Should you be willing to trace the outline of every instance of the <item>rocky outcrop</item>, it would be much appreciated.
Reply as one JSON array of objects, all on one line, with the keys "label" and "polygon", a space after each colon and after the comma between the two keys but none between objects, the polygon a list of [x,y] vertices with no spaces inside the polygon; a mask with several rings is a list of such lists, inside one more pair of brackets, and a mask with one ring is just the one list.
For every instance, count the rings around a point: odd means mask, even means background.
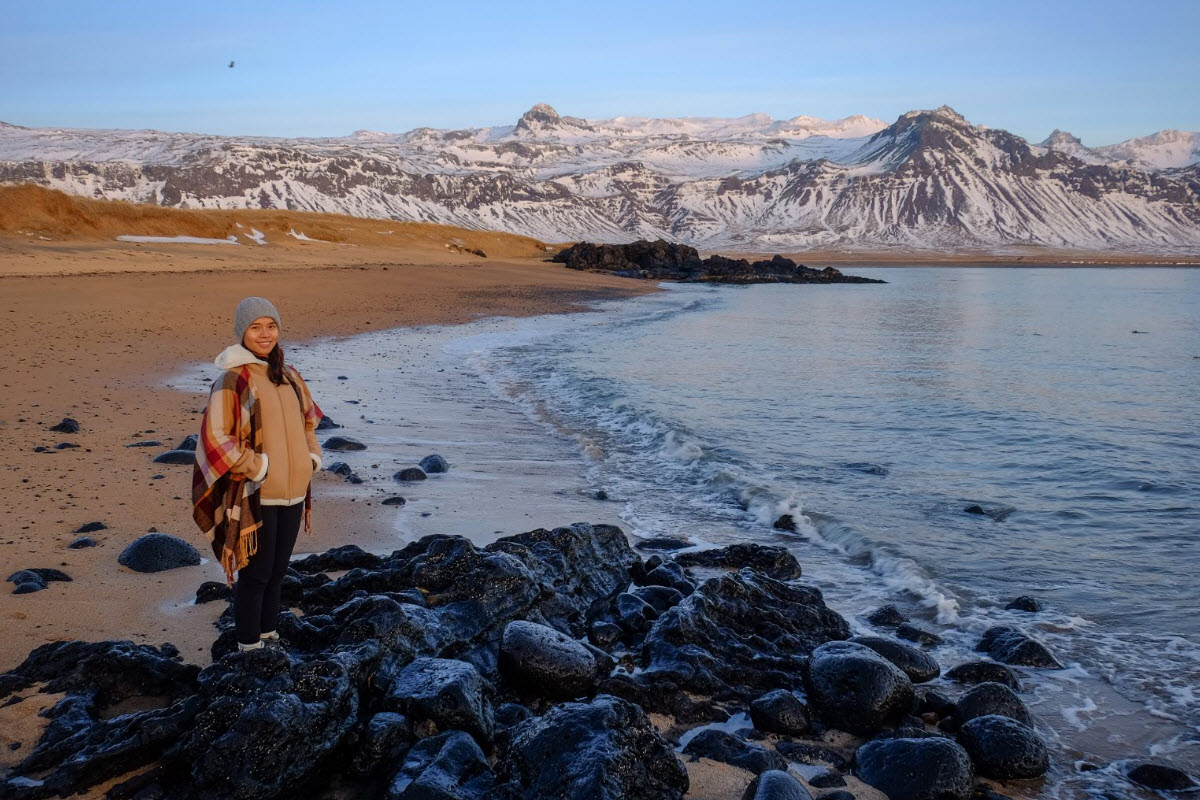
[{"label": "rocky outcrop", "polygon": [[799,264],[778,254],[771,259],[752,262],[715,255],[702,260],[695,248],[659,239],[653,242],[641,240],[627,244],[597,244],[582,242],[559,251],[550,260],[576,270],[606,272],[625,277],[686,282],[737,283],[885,283],[881,280],[844,275],[832,266],[818,271]]}]

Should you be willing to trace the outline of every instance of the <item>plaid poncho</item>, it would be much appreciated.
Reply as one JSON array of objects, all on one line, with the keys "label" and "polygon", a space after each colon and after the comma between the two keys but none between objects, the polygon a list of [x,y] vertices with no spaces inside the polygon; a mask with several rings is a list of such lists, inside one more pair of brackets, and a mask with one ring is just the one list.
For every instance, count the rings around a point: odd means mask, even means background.
[{"label": "plaid poncho", "polygon": [[[242,475],[232,473],[231,468],[246,448],[262,454],[262,420],[259,403],[248,368],[244,366],[237,370],[226,370],[214,382],[203,416],[197,445],[192,484],[193,518],[209,540],[215,556],[223,567],[229,587],[234,585],[234,574],[245,566],[258,549],[258,531],[262,525],[259,484]],[[305,496],[304,520],[306,532],[311,536],[311,484]],[[315,424],[324,416],[314,401],[304,414]],[[232,392],[234,403],[212,403],[211,396],[219,392]],[[231,419],[218,419],[224,412],[212,412],[213,408],[232,409]],[[299,372],[289,365],[286,369],[299,379]]]}]

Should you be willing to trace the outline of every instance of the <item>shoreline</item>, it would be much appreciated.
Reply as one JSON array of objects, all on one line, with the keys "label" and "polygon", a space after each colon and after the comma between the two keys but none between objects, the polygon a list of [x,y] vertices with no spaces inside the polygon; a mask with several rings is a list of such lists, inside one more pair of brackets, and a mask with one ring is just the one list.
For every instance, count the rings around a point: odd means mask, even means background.
[{"label": "shoreline", "polygon": [[[370,552],[388,553],[407,542],[433,531],[416,531],[400,540],[396,540],[395,510],[382,507],[366,499],[364,492],[383,487],[371,484],[353,486],[345,484],[342,479],[323,472],[321,477],[314,480],[314,489],[320,492],[314,521],[318,536],[311,541],[302,535],[296,546],[296,556],[301,557],[307,553],[322,553],[332,547],[348,543],[358,544]],[[198,606],[191,605],[190,598],[201,581],[219,579],[219,570],[212,564],[211,555],[203,546],[196,545],[207,561],[198,569],[206,571],[204,575],[192,577],[196,573],[185,567],[183,572],[174,571],[157,575],[131,575],[130,584],[137,584],[143,598],[146,587],[164,584],[165,588],[157,589],[159,602],[147,610],[160,612],[168,627],[160,633],[146,633],[139,627],[140,636],[131,636],[124,633],[69,635],[54,636],[61,639],[81,638],[94,641],[105,638],[114,639],[130,639],[151,644],[169,641],[179,646],[185,660],[204,667],[210,662],[207,651],[217,632],[212,626],[217,614],[224,610],[224,603],[215,603]],[[455,323],[428,322],[423,324],[412,323],[398,326],[373,325],[369,330],[347,330],[336,334],[322,333],[303,338],[293,337],[287,341],[293,346],[288,359],[296,359],[301,366],[308,365],[307,351],[335,351],[340,347],[359,350],[379,350],[391,354],[386,342],[387,334],[395,334],[405,340],[420,340],[420,347],[436,347],[436,341],[431,345],[425,340],[432,338],[436,340],[436,328],[442,329],[452,338],[463,330]],[[191,342],[186,342],[190,356],[184,362],[176,361],[173,367],[165,360],[158,367],[127,373],[140,386],[153,392],[164,391],[177,396],[175,403],[183,416],[193,421],[197,418],[194,411],[188,412],[185,407],[196,397],[185,385],[196,375],[188,374],[185,369],[208,361],[208,354],[196,359]],[[348,370],[350,392],[333,390],[337,385],[331,378],[335,373],[328,365],[317,373],[317,381],[313,381],[312,367],[305,367],[306,378],[313,382],[314,396],[323,395],[326,399],[317,398],[324,410],[339,424],[350,418],[351,407],[333,401],[354,402],[353,414],[361,410],[367,415],[374,415],[370,399],[358,397],[360,393],[351,389],[369,384],[369,370],[364,369],[359,375]],[[746,776],[730,775],[730,768],[719,763],[705,760],[685,764],[695,781],[689,798],[707,796],[717,797],[728,796],[724,789],[709,794],[703,794],[710,786],[714,788],[732,780],[732,784],[744,784]],[[602,299],[612,296],[612,290],[606,287],[593,287],[587,290],[576,287],[562,290],[563,294],[555,299],[556,291],[550,291],[540,298],[541,302],[550,303],[556,310],[541,312],[534,310],[521,316],[543,313],[570,313],[587,310],[579,307],[581,301]],[[525,529],[531,529],[540,526],[549,527],[569,524],[577,520],[593,523],[615,522],[624,530],[628,527],[618,520],[605,519],[600,513],[568,518],[555,512],[530,523]],[[452,474],[423,483],[412,494],[433,495],[439,483],[458,484],[461,477],[468,473],[458,469],[457,460],[452,457]],[[139,431],[139,438],[162,438],[164,449],[174,444],[171,434],[162,433],[171,426],[158,423],[151,430]],[[481,318],[477,315],[469,324],[483,327],[490,323],[500,327],[519,320],[519,316],[489,317]],[[44,600],[54,601],[55,608],[61,607],[53,593],[73,588],[69,585],[51,583],[50,595],[39,593],[28,596],[35,601]],[[419,427],[425,426],[426,418],[412,412],[413,400],[407,400],[399,405],[405,416],[417,420],[409,424]],[[108,550],[64,551],[68,553],[83,553],[82,560],[92,556],[101,555],[114,561],[117,551],[111,543]],[[366,475],[370,479],[383,481],[385,486],[407,495],[405,489],[388,481],[388,474],[394,467],[388,465],[376,476]],[[183,530],[159,527],[165,532],[175,533],[195,544],[198,537],[189,533],[194,529],[188,517]],[[524,529],[493,531],[480,529],[480,540],[473,543],[481,547],[487,538],[503,534],[508,535]],[[372,444],[357,467],[365,470],[366,462],[377,460],[380,449]],[[328,431],[326,435],[355,435],[355,426],[360,432],[367,429],[355,423],[342,430]],[[130,453],[146,462],[152,454],[159,452],[159,448],[144,451],[134,448]],[[160,467],[170,480],[184,472],[183,467]],[[428,354],[412,353],[402,365],[406,369],[415,358],[419,364]],[[75,611],[87,617],[87,609],[77,605],[72,611],[70,624],[77,622]],[[406,442],[406,446],[418,457],[422,454],[419,442]],[[525,503],[541,511],[543,507],[541,500],[524,497]],[[570,489],[571,476],[557,476],[564,479],[556,492]],[[73,449],[50,455],[40,454],[43,458],[58,458],[76,453]],[[406,513],[421,511],[418,502],[411,498]],[[344,456],[327,451],[325,459],[326,465]],[[97,534],[96,539],[111,535],[117,527],[110,524],[110,529]],[[504,516],[489,505],[487,519]],[[450,533],[469,533],[453,529],[459,521],[444,517],[451,524]],[[158,579],[177,575],[181,576],[173,589],[172,582]],[[422,406],[426,410],[436,409],[436,398]],[[528,478],[528,475],[517,475],[517,480],[509,486],[520,488],[520,478]],[[405,387],[415,389],[428,388],[429,384],[420,383]],[[500,290],[499,297],[513,299],[513,293]],[[645,281],[633,285],[657,287],[655,282]],[[852,784],[856,795],[862,796],[862,786]],[[0,424],[0,434],[7,435],[10,429]],[[632,545],[636,538],[627,530],[626,535]],[[169,378],[175,387],[165,387],[165,380]],[[50,566],[57,562],[48,561],[35,566]],[[130,540],[141,533],[143,529],[130,534]],[[354,529],[349,532],[354,538],[346,538],[347,527]],[[376,546],[391,540],[396,545]],[[335,578],[341,574],[336,570],[330,570]],[[710,776],[704,772],[711,767],[714,772]],[[13,569],[34,565],[17,564]],[[1018,790],[1017,795],[1023,797],[1030,796]],[[345,457],[347,461],[357,454],[352,453]],[[319,479],[324,485],[318,489],[316,484]],[[76,574],[71,568],[63,566],[69,573]],[[217,324],[218,329],[225,327],[223,321]],[[431,372],[433,367],[429,365],[424,372]],[[1042,711],[1035,702],[1034,711]],[[11,666],[20,661],[19,657],[16,661],[10,660]],[[281,307],[287,323],[287,312]],[[454,420],[455,425],[461,425],[461,420]],[[626,281],[621,281],[623,287],[630,284]],[[573,294],[575,300],[565,299]],[[390,360],[386,366],[395,367]],[[397,461],[402,467],[409,464]],[[372,370],[378,365],[368,365]],[[437,452],[436,447],[427,452]],[[117,569],[124,574],[129,571]],[[487,484],[476,483],[476,487]],[[603,506],[590,506],[599,509]],[[186,629],[186,635],[180,635]]]},{"label": "shoreline", "polygon": [[[423,265],[355,270],[312,268],[266,272],[119,274],[8,279],[0,316],[13,326],[14,364],[5,374],[6,412],[0,420],[0,450],[12,479],[0,491],[0,506],[9,522],[0,543],[6,575],[30,567],[58,567],[74,579],[25,596],[0,591],[0,612],[7,634],[0,648],[0,672],[16,666],[40,643],[63,639],[124,639],[154,644],[171,641],[192,661],[216,639],[211,606],[190,605],[196,588],[215,568],[211,552],[190,517],[190,469],[152,463],[152,456],[175,445],[197,426],[204,396],[171,391],[164,382],[190,364],[207,362],[227,343],[230,311],[247,294],[270,295],[282,312],[285,345],[385,329],[457,324],[488,316],[516,317],[577,311],[585,302],[657,292],[657,286],[538,265],[495,261],[470,266]],[[208,560],[197,567],[143,575],[117,565],[117,557],[127,544],[152,528],[184,537]],[[317,537],[296,547],[314,551],[336,546],[332,520],[346,519],[367,535],[382,535],[380,508],[345,499],[318,499],[313,516]],[[77,527],[98,520],[109,527],[91,535],[100,547],[68,550]],[[79,421],[78,435],[47,430],[66,416]],[[162,448],[125,448],[135,440],[161,440]],[[80,446],[57,451],[53,445],[66,441]]]}]

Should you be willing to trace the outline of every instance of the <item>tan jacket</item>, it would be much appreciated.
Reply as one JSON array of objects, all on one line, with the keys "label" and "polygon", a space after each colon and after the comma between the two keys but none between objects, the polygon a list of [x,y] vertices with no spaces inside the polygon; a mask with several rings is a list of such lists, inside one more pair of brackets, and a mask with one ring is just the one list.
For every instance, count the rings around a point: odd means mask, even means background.
[{"label": "tan jacket", "polygon": [[[235,462],[231,470],[261,483],[260,494],[262,505],[293,505],[304,501],[312,474],[322,466],[322,453],[313,426],[304,413],[313,403],[306,383],[296,375],[300,398],[288,381],[276,387],[267,376],[267,362],[258,358],[241,344],[234,344],[222,351],[214,362],[219,368],[236,370],[248,365],[252,384],[260,405],[263,430],[263,452],[261,456],[248,447]],[[232,419],[232,409],[224,409],[220,416],[212,415],[214,419]],[[210,402],[220,402],[223,392],[211,397]]]}]

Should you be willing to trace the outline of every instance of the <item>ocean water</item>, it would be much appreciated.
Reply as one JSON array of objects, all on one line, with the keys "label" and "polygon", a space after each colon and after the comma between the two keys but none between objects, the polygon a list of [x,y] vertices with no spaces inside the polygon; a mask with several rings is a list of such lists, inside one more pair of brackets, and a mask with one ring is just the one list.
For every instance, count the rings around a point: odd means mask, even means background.
[{"label": "ocean water", "polygon": [[[944,667],[970,659],[979,634],[992,623],[1016,624],[1047,644],[1068,670],[1025,670],[1026,697],[1056,755],[1050,781],[1027,790],[1045,796],[1140,795],[1118,776],[1120,764],[1080,772],[1076,762],[1155,757],[1200,770],[1200,366],[1200,271],[1187,269],[995,268],[856,269],[852,272],[888,280],[885,285],[711,287],[676,285],[657,295],[602,306],[597,313],[531,319],[502,332],[459,338],[446,348],[485,380],[497,399],[517,404],[554,439],[575,441],[590,487],[608,492],[633,536],[681,535],[700,545],[754,540],[793,549],[811,582],[864,633],[863,613],[891,601],[948,640],[934,652]],[[1031,593],[1048,607],[1038,615],[1003,610],[1009,599]],[[780,513],[793,513],[801,529],[792,535],[771,528]],[[965,513],[977,503],[991,515]]]},{"label": "ocean water", "polygon": [[[856,632],[874,632],[862,617],[889,602],[946,639],[933,653],[944,668],[979,657],[972,649],[988,625],[1014,623],[1052,648],[1066,670],[1016,670],[1053,759],[1048,779],[1003,787],[1009,796],[1150,798],[1120,776],[1125,759],[1158,758],[1200,774],[1200,317],[1200,269],[944,268],[849,269],[889,281],[881,285],[719,287],[669,284],[658,294],[596,305],[593,312],[383,331],[292,346],[288,350],[322,406],[369,450],[337,455],[365,479],[361,486],[323,480],[315,494],[359,494],[376,500],[397,490],[390,474],[432,451],[447,456],[453,469],[409,491],[383,552],[429,532],[458,532],[481,541],[538,526],[615,520],[634,537],[683,536],[700,547],[746,540],[786,546]],[[177,389],[205,389],[213,371],[202,365],[173,381]],[[1031,593],[1048,607],[1037,615],[1003,609],[1009,599]],[[771,527],[784,512],[800,523],[794,534]],[[992,515],[965,513],[977,503]],[[611,500],[591,499],[602,488]]]}]

